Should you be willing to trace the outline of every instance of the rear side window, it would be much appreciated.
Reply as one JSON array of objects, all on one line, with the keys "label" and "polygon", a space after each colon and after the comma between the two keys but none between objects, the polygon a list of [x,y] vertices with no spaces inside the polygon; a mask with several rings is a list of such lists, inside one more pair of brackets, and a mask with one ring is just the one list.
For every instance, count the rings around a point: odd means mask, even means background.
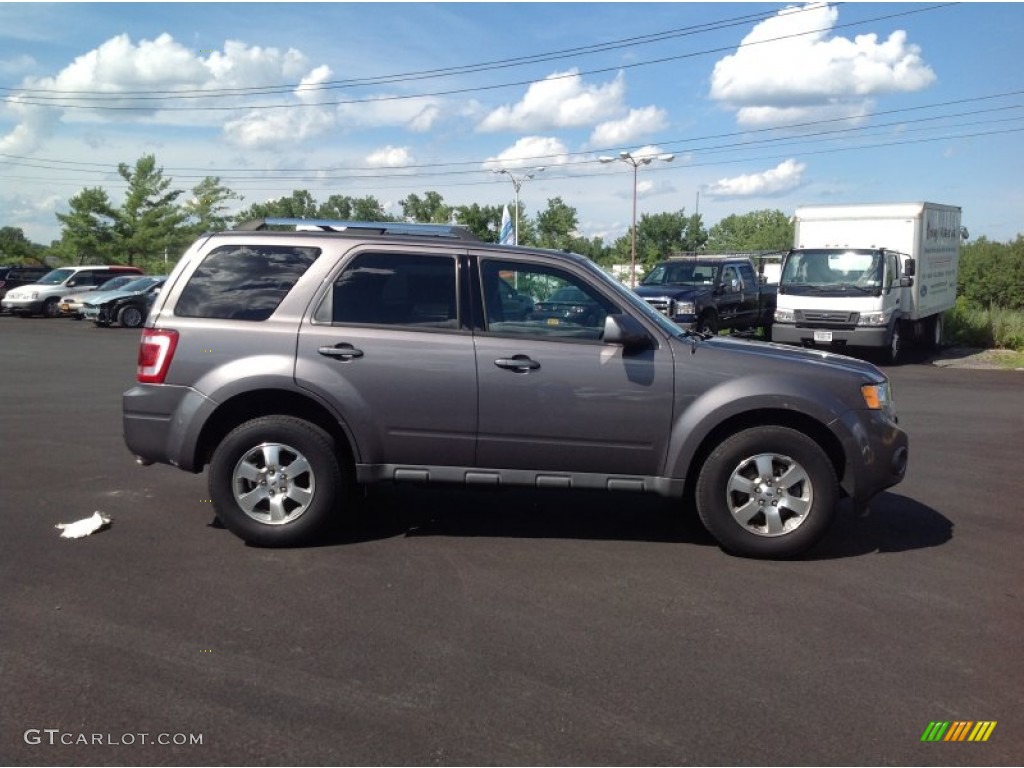
[{"label": "rear side window", "polygon": [[361,324],[453,329],[458,328],[456,262],[454,257],[392,253],[365,253],[354,258],[334,284],[330,299],[317,314],[318,319],[328,320],[335,324]]},{"label": "rear side window", "polygon": [[186,317],[264,321],[271,315],[298,280],[320,255],[320,248],[310,247],[274,246],[243,246],[231,245],[218,248],[210,252],[193,274],[182,292],[174,311],[175,315]]}]

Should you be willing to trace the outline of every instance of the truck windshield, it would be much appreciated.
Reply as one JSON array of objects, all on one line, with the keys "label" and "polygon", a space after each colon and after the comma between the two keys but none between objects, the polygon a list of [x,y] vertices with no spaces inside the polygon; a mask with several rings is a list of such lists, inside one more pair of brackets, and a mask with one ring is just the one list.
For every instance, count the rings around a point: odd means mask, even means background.
[{"label": "truck windshield", "polygon": [[870,289],[882,286],[884,258],[879,252],[867,250],[821,249],[809,249],[790,252],[786,259],[780,281],[781,286],[792,287],[806,286],[813,287],[850,286]]},{"label": "truck windshield", "polygon": [[642,285],[670,285],[674,284],[697,285],[714,285],[717,275],[718,265],[691,261],[681,261],[677,263],[658,264],[641,282]]}]

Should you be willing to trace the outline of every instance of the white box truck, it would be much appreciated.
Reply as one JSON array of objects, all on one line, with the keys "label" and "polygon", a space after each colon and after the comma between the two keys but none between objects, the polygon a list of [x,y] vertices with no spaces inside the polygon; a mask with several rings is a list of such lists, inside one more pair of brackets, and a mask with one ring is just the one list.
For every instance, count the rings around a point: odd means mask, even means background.
[{"label": "white box truck", "polygon": [[920,202],[912,203],[815,206],[796,209],[794,248],[784,257],[772,332],[772,341],[841,351],[847,348],[876,348],[890,364],[898,361],[906,341],[922,341],[937,347],[942,343],[943,315],[955,303],[961,239],[968,235],[961,225],[961,207]]}]

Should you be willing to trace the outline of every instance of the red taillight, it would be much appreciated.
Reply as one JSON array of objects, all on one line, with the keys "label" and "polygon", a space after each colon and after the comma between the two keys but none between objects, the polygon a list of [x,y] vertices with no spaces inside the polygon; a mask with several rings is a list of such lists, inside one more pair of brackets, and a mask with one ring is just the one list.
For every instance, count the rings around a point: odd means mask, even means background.
[{"label": "red taillight", "polygon": [[143,329],[138,354],[137,381],[141,383],[163,383],[172,360],[178,340],[178,332],[174,330],[152,329]]}]

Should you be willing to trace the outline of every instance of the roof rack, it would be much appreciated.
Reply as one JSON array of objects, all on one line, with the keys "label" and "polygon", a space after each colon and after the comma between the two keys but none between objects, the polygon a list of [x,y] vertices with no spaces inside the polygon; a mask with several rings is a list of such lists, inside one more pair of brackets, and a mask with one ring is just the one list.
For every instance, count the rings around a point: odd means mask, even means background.
[{"label": "roof rack", "polygon": [[340,232],[353,231],[367,234],[423,236],[477,241],[481,239],[464,226],[441,224],[430,224],[399,222],[380,222],[268,217],[240,223],[233,229],[237,231],[263,231],[269,226],[295,226],[297,231],[313,231]]}]

